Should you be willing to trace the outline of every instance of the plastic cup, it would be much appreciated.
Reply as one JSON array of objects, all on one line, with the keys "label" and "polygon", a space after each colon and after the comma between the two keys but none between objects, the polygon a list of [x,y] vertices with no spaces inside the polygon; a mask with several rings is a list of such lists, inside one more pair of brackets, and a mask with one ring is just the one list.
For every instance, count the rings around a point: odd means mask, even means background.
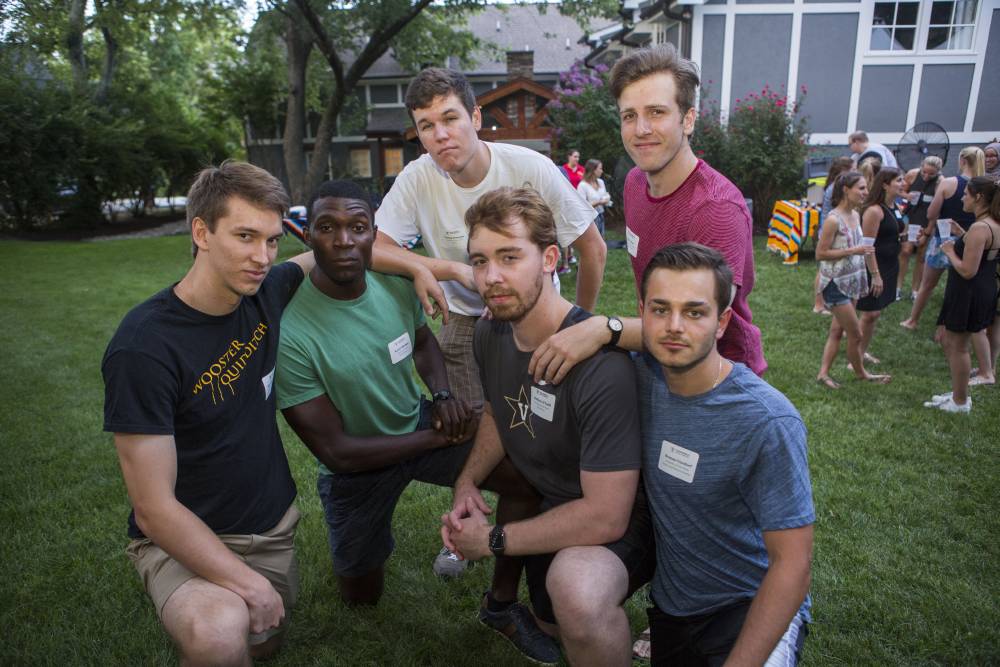
[{"label": "plastic cup", "polygon": [[867,247],[874,246],[875,242],[875,237],[869,237],[865,236],[867,237],[862,237],[862,241],[861,245]]},{"label": "plastic cup", "polygon": [[951,219],[939,219],[937,222],[937,227],[939,235],[942,240],[950,239],[951,235]]},{"label": "plastic cup", "polygon": [[907,230],[907,240],[910,242],[918,242],[919,236],[921,229],[921,225],[909,224]]}]

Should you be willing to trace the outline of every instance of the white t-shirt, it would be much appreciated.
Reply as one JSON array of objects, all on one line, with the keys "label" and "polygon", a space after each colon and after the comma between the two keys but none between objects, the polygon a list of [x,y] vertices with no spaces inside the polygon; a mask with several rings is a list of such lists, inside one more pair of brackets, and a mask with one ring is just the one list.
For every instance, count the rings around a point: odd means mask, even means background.
[{"label": "white t-shirt", "polygon": [[584,197],[587,202],[593,206],[598,213],[604,212],[604,205],[598,203],[604,201],[608,195],[603,179],[597,179],[597,188],[592,187],[586,180],[581,180],[577,188],[578,192]]},{"label": "white t-shirt", "polygon": [[882,144],[874,142],[870,142],[865,150],[860,153],[855,153],[852,156],[856,163],[860,157],[865,154],[871,152],[877,153],[881,158],[882,166],[889,167],[898,168],[898,164],[892,152],[887,147]]},{"label": "white t-shirt", "polygon": [[[378,228],[401,245],[411,243],[419,234],[430,256],[468,264],[468,234],[464,218],[465,212],[485,193],[504,186],[531,187],[539,192],[554,213],[558,243],[567,248],[591,225],[597,213],[574,189],[556,165],[540,153],[516,145],[485,142],[491,154],[490,167],[483,181],[471,188],[460,187],[426,154],[408,164],[397,177],[376,213],[375,222]],[[454,281],[443,281],[442,285],[451,311],[477,317],[482,311],[484,304],[479,295]]]}]

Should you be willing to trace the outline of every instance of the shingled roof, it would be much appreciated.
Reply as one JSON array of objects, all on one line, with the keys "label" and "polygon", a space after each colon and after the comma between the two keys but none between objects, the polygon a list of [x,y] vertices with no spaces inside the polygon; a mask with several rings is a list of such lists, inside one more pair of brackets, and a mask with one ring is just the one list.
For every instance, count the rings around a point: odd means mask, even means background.
[{"label": "shingled roof", "polygon": [[[461,68],[467,76],[506,75],[505,51],[534,51],[534,70],[536,74],[555,74],[568,70],[575,61],[586,56],[590,50],[589,45],[579,43],[585,32],[572,18],[561,15],[557,5],[551,3],[540,9],[539,5],[491,5],[482,11],[471,15],[468,21],[468,29],[482,41],[493,46],[496,51],[485,50],[475,54],[475,65],[470,68]],[[389,51],[366,72],[365,79],[379,78],[408,77],[412,73],[404,72]],[[460,68],[457,58],[450,58],[448,66]]]}]

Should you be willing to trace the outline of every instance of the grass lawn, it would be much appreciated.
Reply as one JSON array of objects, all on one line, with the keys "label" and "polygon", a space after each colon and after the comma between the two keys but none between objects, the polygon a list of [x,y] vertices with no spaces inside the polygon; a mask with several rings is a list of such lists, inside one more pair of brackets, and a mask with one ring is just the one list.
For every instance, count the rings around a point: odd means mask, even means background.
[{"label": "grass lawn", "polygon": [[[814,262],[788,268],[764,251],[761,237],[757,258],[758,282],[751,301],[771,368],[766,378],[796,404],[807,424],[817,518],[813,579],[814,621],[806,650],[807,665],[979,665],[1000,663],[1000,535],[996,496],[1000,447],[1000,388],[975,388],[972,415],[951,415],[921,408],[922,401],[949,388],[943,352],[929,340],[940,297],[930,304],[919,333],[908,333],[896,325],[908,313],[909,303],[895,304],[886,312],[871,349],[895,379],[887,388],[851,382],[842,355],[833,374],[846,385],[835,393],[813,383],[829,320],[810,313]],[[0,437],[5,463],[0,470],[0,564],[0,665],[171,664],[177,660],[124,553],[128,504],[110,435],[101,432],[103,391],[99,365],[107,342],[127,309],[183,275],[190,259],[186,237],[94,243],[0,243],[0,349],[7,350],[0,375]],[[332,574],[311,456],[282,421],[282,431],[296,481],[303,518],[297,535],[302,587],[286,645],[273,665],[521,665],[516,651],[474,619],[480,593],[488,587],[489,566],[478,566],[460,581],[445,583],[432,576],[429,563],[439,547],[437,517],[450,505],[449,491],[416,483],[405,494],[395,516],[397,550],[387,566],[387,591],[378,609],[353,612],[339,603]],[[634,313],[635,290],[625,250],[612,250],[598,312]],[[645,600],[634,599],[629,606],[634,629],[643,627]],[[282,254],[297,252],[297,241],[286,239]]]}]

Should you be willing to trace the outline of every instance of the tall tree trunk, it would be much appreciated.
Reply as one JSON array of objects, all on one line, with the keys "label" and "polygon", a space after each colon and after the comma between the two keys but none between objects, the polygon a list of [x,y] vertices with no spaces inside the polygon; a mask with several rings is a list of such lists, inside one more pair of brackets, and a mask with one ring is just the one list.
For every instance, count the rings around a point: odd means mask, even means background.
[{"label": "tall tree trunk", "polygon": [[73,75],[74,84],[77,92],[82,94],[86,89],[88,79],[87,64],[84,49],[85,17],[86,0],[69,0],[68,27],[66,39],[66,44]]},{"label": "tall tree trunk", "polygon": [[354,88],[353,83],[350,88],[338,87],[333,91],[321,118],[315,139],[315,144],[311,156],[311,161],[306,178],[306,184],[309,192],[314,191],[322,182],[325,177],[331,142],[338,118],[348,94],[352,92]]},{"label": "tall tree trunk", "polygon": [[287,59],[288,93],[286,104],[285,126],[283,132],[283,156],[290,189],[291,200],[293,204],[303,203],[313,188],[309,187],[305,171],[305,149],[303,145],[306,119],[306,75],[309,57],[314,43],[308,28],[300,23],[301,17],[297,11],[288,15],[285,36]]},{"label": "tall tree trunk", "polygon": [[117,67],[118,62],[119,44],[112,33],[106,26],[102,26],[101,31],[105,44],[105,54],[99,87],[97,92],[96,99],[99,104],[104,104],[107,100]]}]

